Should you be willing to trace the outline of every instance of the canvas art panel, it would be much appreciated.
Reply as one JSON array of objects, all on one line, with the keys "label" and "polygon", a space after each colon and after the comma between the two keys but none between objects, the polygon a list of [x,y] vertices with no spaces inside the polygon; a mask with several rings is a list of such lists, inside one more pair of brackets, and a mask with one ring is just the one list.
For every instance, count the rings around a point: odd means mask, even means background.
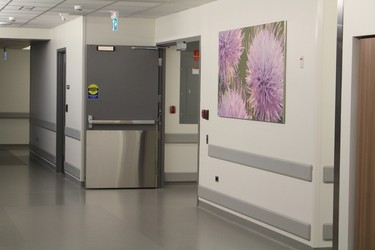
[{"label": "canvas art panel", "polygon": [[218,93],[218,115],[222,117],[279,123],[285,123],[285,92],[286,44],[286,21],[280,21],[266,24],[219,32],[219,54]]}]

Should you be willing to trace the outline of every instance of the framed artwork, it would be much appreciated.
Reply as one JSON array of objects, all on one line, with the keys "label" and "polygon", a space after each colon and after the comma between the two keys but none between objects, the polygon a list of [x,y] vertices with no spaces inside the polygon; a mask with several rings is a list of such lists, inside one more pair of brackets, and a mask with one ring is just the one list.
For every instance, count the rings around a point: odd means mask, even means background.
[{"label": "framed artwork", "polygon": [[218,88],[218,116],[223,117],[277,123],[285,123],[285,86],[286,52],[286,21],[280,21],[266,24],[219,32],[219,59]]}]

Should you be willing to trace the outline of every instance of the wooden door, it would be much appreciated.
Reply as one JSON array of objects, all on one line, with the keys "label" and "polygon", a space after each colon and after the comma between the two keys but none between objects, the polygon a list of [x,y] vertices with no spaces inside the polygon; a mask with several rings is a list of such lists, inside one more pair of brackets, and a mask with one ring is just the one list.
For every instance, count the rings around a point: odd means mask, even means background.
[{"label": "wooden door", "polygon": [[356,180],[356,233],[355,237],[356,241],[356,250],[364,250],[375,249],[375,38],[361,39],[360,46],[360,76],[358,90],[358,104],[357,157]]}]

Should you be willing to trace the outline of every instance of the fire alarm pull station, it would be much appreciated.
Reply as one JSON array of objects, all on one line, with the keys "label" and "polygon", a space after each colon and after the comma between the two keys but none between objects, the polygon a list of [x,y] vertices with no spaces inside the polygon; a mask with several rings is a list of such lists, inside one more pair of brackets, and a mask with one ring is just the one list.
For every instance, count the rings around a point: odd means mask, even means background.
[{"label": "fire alarm pull station", "polygon": [[204,108],[201,112],[201,115],[203,119],[208,120],[209,120],[209,110],[204,110]]},{"label": "fire alarm pull station", "polygon": [[175,114],[176,112],[176,106],[170,106],[170,114]]}]

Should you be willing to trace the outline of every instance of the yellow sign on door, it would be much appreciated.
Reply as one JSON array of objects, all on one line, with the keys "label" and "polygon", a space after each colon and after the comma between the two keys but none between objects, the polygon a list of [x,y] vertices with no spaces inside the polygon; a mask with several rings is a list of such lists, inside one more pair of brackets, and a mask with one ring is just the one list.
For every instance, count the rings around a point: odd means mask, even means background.
[{"label": "yellow sign on door", "polygon": [[90,84],[88,87],[88,99],[99,99],[99,86],[95,84]]}]

